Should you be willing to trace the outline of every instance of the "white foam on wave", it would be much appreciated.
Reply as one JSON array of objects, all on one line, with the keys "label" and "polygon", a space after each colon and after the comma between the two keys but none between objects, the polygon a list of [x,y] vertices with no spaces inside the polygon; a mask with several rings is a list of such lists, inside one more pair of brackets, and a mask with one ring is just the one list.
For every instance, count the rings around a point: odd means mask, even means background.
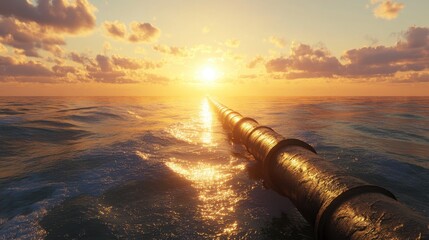
[{"label": "white foam on wave", "polygon": [[39,225],[40,221],[47,213],[49,208],[58,204],[70,195],[70,193],[65,183],[47,183],[35,178],[26,179],[14,184],[16,187],[5,188],[5,191],[12,195],[18,195],[23,192],[46,187],[54,187],[55,189],[50,197],[34,203],[27,207],[32,210],[29,214],[23,213],[19,214],[8,220],[4,219],[0,219],[0,239],[43,239],[46,235],[46,231]]}]

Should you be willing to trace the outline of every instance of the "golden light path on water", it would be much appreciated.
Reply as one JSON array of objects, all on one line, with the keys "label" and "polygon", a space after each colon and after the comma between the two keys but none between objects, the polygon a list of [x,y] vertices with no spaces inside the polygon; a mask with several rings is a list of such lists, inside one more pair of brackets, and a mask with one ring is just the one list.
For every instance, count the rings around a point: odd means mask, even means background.
[{"label": "golden light path on water", "polygon": [[[173,171],[192,182],[193,187],[197,190],[199,202],[197,208],[203,220],[208,221],[214,221],[216,225],[221,226],[216,236],[229,236],[238,231],[238,224],[233,218],[238,202],[244,198],[234,190],[231,180],[237,172],[244,171],[245,167],[244,163],[239,163],[237,158],[230,156],[229,161],[218,162],[208,161],[204,159],[196,159],[192,161],[186,160],[180,160],[172,157],[166,164]],[[201,132],[200,137],[194,138],[204,147],[208,150],[217,145],[214,141],[212,128],[213,122],[213,116],[207,100],[205,99],[202,104],[202,109],[200,113],[199,122]]]},{"label": "golden light path on water", "polygon": [[213,119],[211,110],[207,99],[204,99],[202,106],[202,110],[200,114],[201,118],[202,127],[202,131],[201,142],[205,145],[212,145],[212,131]]}]

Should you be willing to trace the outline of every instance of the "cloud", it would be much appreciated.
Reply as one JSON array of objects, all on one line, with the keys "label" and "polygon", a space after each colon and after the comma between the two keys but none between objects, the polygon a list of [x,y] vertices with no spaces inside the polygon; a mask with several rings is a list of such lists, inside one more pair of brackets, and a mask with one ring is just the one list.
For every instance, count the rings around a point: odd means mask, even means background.
[{"label": "cloud", "polygon": [[406,39],[406,43],[399,43],[399,45],[405,45],[406,48],[426,48],[426,50],[429,46],[429,28],[425,27],[412,27],[407,30],[404,35]]},{"label": "cloud", "polygon": [[68,58],[74,62],[79,63],[87,68],[93,68],[98,66],[102,71],[109,71],[121,69],[135,70],[142,69],[147,69],[145,70],[153,69],[157,69],[162,67],[164,63],[153,61],[140,59],[136,59],[124,57],[116,55],[111,57],[104,55],[99,54],[93,59],[84,54],[74,53],[76,52],[71,52],[68,57]]},{"label": "cloud", "polygon": [[163,76],[160,75],[147,73],[148,74],[144,74],[143,81],[146,82],[156,84],[166,84],[172,80],[167,77]]},{"label": "cloud", "polygon": [[420,71],[429,68],[429,28],[415,27],[410,27],[404,34],[404,40],[398,41],[396,45],[388,47],[384,46],[368,47],[353,49],[346,51],[342,58],[346,62],[344,75],[362,76],[394,74],[398,72],[415,71]]},{"label": "cloud", "polygon": [[110,36],[122,39],[125,38],[126,32],[127,32],[125,24],[122,23],[118,21],[110,22],[107,21],[103,23],[104,28],[109,35]]},{"label": "cloud", "polygon": [[104,55],[97,55],[95,59],[97,64],[101,71],[106,72],[123,69],[131,70],[144,69],[153,69],[162,67],[162,64],[149,61],[138,60],[124,57],[116,56],[109,57]]},{"label": "cloud", "polygon": [[0,43],[13,47],[22,51],[25,55],[35,57],[39,57],[38,49],[42,49],[50,52],[56,54],[61,53],[61,47],[59,46],[65,45],[65,41],[60,37],[54,34],[49,33],[46,29],[42,28],[38,25],[34,23],[24,23],[12,18],[0,18]]},{"label": "cloud", "polygon": [[130,24],[131,30],[131,34],[128,39],[132,42],[153,42],[157,40],[160,36],[161,32],[160,30],[149,23],[145,23],[133,22]]},{"label": "cloud", "polygon": [[131,59],[123,57],[113,56],[112,58],[112,62],[114,65],[119,67],[123,69],[130,69],[134,70],[142,68],[141,64],[138,61]]},{"label": "cloud", "polygon": [[96,58],[96,62],[97,62],[99,67],[102,72],[109,72],[113,70],[113,65],[109,57],[102,55],[97,55]]},{"label": "cloud", "polygon": [[0,42],[0,53],[2,53],[7,52],[7,48],[2,44]]},{"label": "cloud", "polygon": [[98,54],[95,58],[95,62],[91,61],[86,63],[85,67],[87,72],[87,77],[91,80],[96,82],[109,83],[137,83],[138,81],[127,77],[125,72],[115,68],[115,64],[112,61],[110,57],[103,55]]},{"label": "cloud", "polygon": [[234,48],[238,48],[240,45],[240,41],[236,39],[230,39],[226,41],[225,44],[227,47]]},{"label": "cloud", "polygon": [[128,36],[127,33],[127,28],[124,23],[117,21],[112,22],[106,21],[103,26],[108,35],[114,38],[128,41],[134,43],[141,43],[139,42],[149,43],[157,41],[161,34],[161,30],[149,23],[131,22],[129,27],[130,29]]},{"label": "cloud", "polygon": [[[0,82],[13,82],[54,83],[77,82],[93,82],[121,84],[141,83],[164,84],[168,83],[171,79],[151,72],[149,71],[158,69],[163,66],[163,62],[157,62],[149,60],[129,58],[115,55],[110,56],[99,54],[94,57],[90,57],[84,54],[70,52],[66,61],[57,61],[53,59],[44,63],[32,61],[27,61],[24,56],[19,59],[0,56]],[[54,65],[52,67],[46,66],[50,64]],[[67,65],[67,60],[72,63]]]},{"label": "cloud", "polygon": [[400,77],[396,79],[390,80],[390,82],[397,83],[428,83],[429,81],[429,72],[426,72],[422,73],[410,73]]},{"label": "cloud", "polygon": [[279,48],[285,48],[286,44],[286,40],[285,39],[273,36],[272,35],[269,39],[270,43],[271,43],[278,47]]},{"label": "cloud", "polygon": [[374,16],[378,18],[389,20],[396,19],[400,11],[404,8],[404,4],[395,2],[391,0],[371,0],[371,4],[375,6],[373,10]]},{"label": "cloud", "polygon": [[71,52],[68,57],[71,60],[77,63],[83,64],[91,62],[91,59],[87,56],[86,55],[73,52]]},{"label": "cloud", "polygon": [[44,64],[40,62],[30,61],[25,60],[25,58],[21,58],[20,60],[10,57],[4,57],[0,56],[0,82],[16,82],[47,83],[61,83],[68,82],[87,81],[87,78],[83,72],[74,66],[63,65],[59,63],[50,68]]},{"label": "cloud", "polygon": [[280,57],[269,60],[265,65],[266,69],[268,73],[281,73],[284,78],[292,79],[303,78],[319,78],[323,77],[328,78],[340,77],[347,78],[361,78],[388,77],[392,78],[401,73],[406,73],[410,76],[411,73],[422,73],[429,70],[429,28],[419,27],[410,27],[403,35],[403,39],[399,41],[393,46],[384,46],[366,47],[347,50],[341,57],[342,62],[323,48],[313,48],[309,45],[301,44],[295,45],[291,47],[291,54],[287,57]]},{"label": "cloud", "polygon": [[289,78],[302,78],[325,77],[331,77],[339,72],[341,68],[341,64],[336,57],[332,56],[327,50],[322,48],[314,49],[308,45],[302,44],[293,45],[291,49],[291,55],[288,57],[283,57],[272,59],[266,63],[266,68],[269,73],[276,72],[286,72]]},{"label": "cloud", "polygon": [[52,67],[52,71],[58,76],[67,76],[68,73],[70,73],[74,74],[78,72],[78,71],[75,67],[71,66],[56,65]]},{"label": "cloud", "polygon": [[117,56],[113,56],[112,59],[113,64],[118,67],[124,69],[130,69],[134,70],[139,69],[155,69],[163,67],[163,63],[150,61],[146,60],[139,60],[133,59]]},{"label": "cloud", "polygon": [[265,60],[264,59],[263,57],[259,56],[258,56],[254,58],[247,64],[247,67],[252,69],[257,67],[258,66],[263,64]]},{"label": "cloud", "polygon": [[67,0],[39,0],[37,5],[33,5],[30,1],[24,0],[2,0],[0,3],[0,15],[15,18],[23,22],[33,22],[45,27],[51,27],[58,31],[72,33],[76,33],[93,29],[95,26],[95,17],[94,13],[95,9],[87,0],[77,0],[70,2]]},{"label": "cloud", "polygon": [[44,50],[49,52],[56,56],[61,56],[65,51],[61,48],[66,44],[64,38],[64,34],[77,34],[91,30],[95,27],[95,18],[94,14],[95,8],[86,0],[78,0],[71,2],[64,0],[39,0],[35,6],[32,1],[20,0],[2,0],[0,3],[0,43],[10,46],[19,51],[16,52],[32,57],[40,57],[39,50]]},{"label": "cloud", "polygon": [[31,61],[25,63],[21,63],[10,57],[4,57],[0,56],[0,76],[5,77],[28,76],[52,76],[52,72],[50,70],[39,63],[38,63]]},{"label": "cloud", "polygon": [[147,70],[154,69],[162,67],[162,63],[159,63],[146,60],[133,59],[119,56],[114,56],[110,57],[105,55],[100,55],[100,54],[96,56],[94,61],[88,61],[85,59],[77,58],[77,60],[83,60],[84,65],[87,71],[87,75],[90,80],[98,82],[107,83],[136,83],[145,82],[156,83],[156,78],[160,81],[157,83],[165,83],[165,79],[152,77],[151,80],[147,77],[151,75],[155,76],[154,74],[145,72],[137,71],[140,70]]},{"label": "cloud", "polygon": [[44,66],[40,63],[32,61],[19,61],[13,58],[0,56],[0,82],[29,82],[50,83],[54,83],[59,81],[54,72],[53,72],[48,68]]},{"label": "cloud", "polygon": [[178,47],[163,45],[156,45],[152,47],[154,48],[153,49],[158,52],[175,56],[186,57],[191,55],[189,50],[183,47]]},{"label": "cloud", "polygon": [[90,71],[88,75],[90,78],[96,82],[105,83],[123,84],[138,83],[139,81],[128,78],[127,77],[125,73],[118,71],[111,71],[107,72],[101,71]]}]

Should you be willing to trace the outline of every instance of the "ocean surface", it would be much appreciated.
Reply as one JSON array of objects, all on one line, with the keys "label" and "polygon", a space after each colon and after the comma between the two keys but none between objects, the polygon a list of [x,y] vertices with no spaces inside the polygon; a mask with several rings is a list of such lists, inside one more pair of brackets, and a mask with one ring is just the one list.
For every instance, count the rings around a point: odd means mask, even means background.
[{"label": "ocean surface", "polygon": [[[255,180],[250,171],[255,163],[244,147],[233,143],[204,98],[123,97],[0,97],[0,239],[202,239],[223,238],[246,239],[313,239],[313,230],[287,199],[264,187],[261,180]],[[301,139],[311,144],[327,160],[340,167],[347,173],[388,189],[402,202],[429,218],[429,98],[385,97],[244,98],[215,98],[220,102],[246,116],[254,117],[262,124],[270,126],[286,137]]]}]

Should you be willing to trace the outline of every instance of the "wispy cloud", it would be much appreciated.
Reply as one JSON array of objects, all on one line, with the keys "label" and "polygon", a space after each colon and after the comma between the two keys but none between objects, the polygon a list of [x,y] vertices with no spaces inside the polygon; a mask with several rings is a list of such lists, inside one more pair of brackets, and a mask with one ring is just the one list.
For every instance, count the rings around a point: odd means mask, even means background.
[{"label": "wispy cloud", "polygon": [[269,38],[269,42],[273,44],[279,48],[285,48],[286,46],[286,40],[282,38],[273,36],[270,36]]},{"label": "wispy cloud", "polygon": [[127,28],[125,24],[121,22],[117,21],[109,22],[111,21],[105,21],[103,26],[108,35],[114,38],[119,39],[126,40],[133,43],[141,43],[139,42],[149,43],[157,41],[161,34],[161,30],[149,23],[139,22],[134,21],[129,24],[129,34],[127,34]]},{"label": "wispy cloud", "polygon": [[190,50],[184,47],[179,47],[163,45],[156,45],[152,48],[156,51],[165,54],[182,57],[186,57],[191,55],[191,54]]},{"label": "wispy cloud", "polygon": [[157,40],[160,36],[161,32],[160,30],[149,23],[146,23],[132,22],[130,26],[131,26],[131,34],[128,39],[132,42],[153,42]]},{"label": "wispy cloud", "polygon": [[262,56],[258,56],[256,57],[255,57],[248,62],[247,67],[252,69],[255,68],[260,65],[263,65],[265,60],[264,59]]},{"label": "wispy cloud", "polygon": [[110,36],[122,39],[126,37],[127,32],[125,24],[122,23],[118,21],[112,21],[114,22],[105,21],[103,25],[104,28],[108,34]]}]

